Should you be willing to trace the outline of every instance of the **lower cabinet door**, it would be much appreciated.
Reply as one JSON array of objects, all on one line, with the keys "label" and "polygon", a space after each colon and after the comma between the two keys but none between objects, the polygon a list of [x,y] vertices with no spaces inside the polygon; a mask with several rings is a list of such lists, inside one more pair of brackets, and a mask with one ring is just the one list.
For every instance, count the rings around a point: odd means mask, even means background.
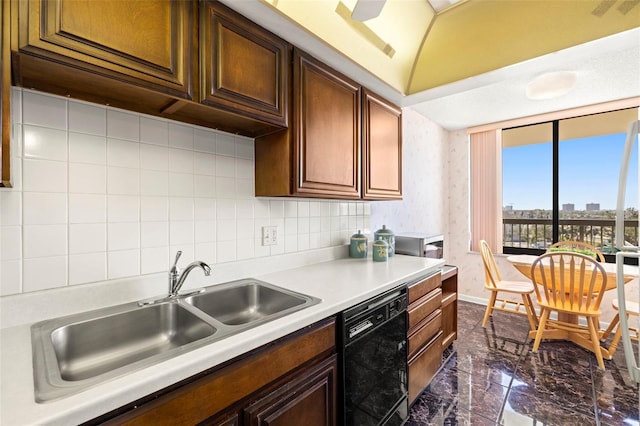
[{"label": "lower cabinet door", "polygon": [[425,348],[408,361],[409,389],[409,401],[411,405],[417,397],[418,397],[430,382],[435,375],[441,365],[442,351],[442,332],[432,339]]},{"label": "lower cabinet door", "polygon": [[331,426],[336,425],[337,419],[336,411],[337,395],[337,367],[336,354],[328,359],[304,372],[267,395],[251,404],[244,411],[244,426],[289,426],[293,425],[316,426]]}]

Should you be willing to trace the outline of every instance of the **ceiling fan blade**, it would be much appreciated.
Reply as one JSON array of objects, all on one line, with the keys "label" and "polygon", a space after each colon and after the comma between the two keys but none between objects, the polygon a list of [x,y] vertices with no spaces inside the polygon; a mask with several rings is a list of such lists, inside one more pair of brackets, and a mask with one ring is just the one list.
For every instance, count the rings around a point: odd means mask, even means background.
[{"label": "ceiling fan blade", "polygon": [[352,13],[351,18],[358,21],[365,21],[377,17],[380,13],[386,2],[386,0],[358,0],[354,8]]}]

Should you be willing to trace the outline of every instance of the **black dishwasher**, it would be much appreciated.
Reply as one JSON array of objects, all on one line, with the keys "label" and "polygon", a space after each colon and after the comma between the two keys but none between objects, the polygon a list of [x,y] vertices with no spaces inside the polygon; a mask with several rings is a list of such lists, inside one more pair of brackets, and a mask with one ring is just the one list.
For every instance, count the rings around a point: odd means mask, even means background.
[{"label": "black dishwasher", "polygon": [[342,421],[344,426],[392,426],[404,424],[408,417],[407,344],[406,336],[407,324],[407,288],[403,285],[343,311],[340,316],[341,346],[341,375]]}]

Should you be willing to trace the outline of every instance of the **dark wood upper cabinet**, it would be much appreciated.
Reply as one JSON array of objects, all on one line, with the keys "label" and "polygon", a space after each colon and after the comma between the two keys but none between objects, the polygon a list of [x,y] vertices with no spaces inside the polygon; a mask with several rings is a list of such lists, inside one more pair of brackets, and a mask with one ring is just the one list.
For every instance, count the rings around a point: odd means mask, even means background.
[{"label": "dark wood upper cabinet", "polygon": [[217,2],[206,2],[201,4],[200,22],[201,56],[201,86],[200,101],[204,104],[225,108],[279,125],[286,127],[288,123],[288,105],[287,88],[289,84],[289,58],[290,44],[263,29]]},{"label": "dark wood upper cabinet", "polygon": [[363,136],[362,140],[363,150],[363,199],[402,199],[402,112],[400,108],[366,89],[363,92]]},{"label": "dark wood upper cabinet", "polygon": [[11,187],[10,158],[10,146],[11,124],[10,110],[11,90],[11,73],[9,64],[10,62],[10,15],[11,11],[9,2],[3,1],[0,5],[0,62],[3,64],[0,70],[0,187]]},{"label": "dark wood upper cabinet", "polygon": [[293,63],[293,116],[289,128],[285,131],[256,139],[256,196],[293,196],[354,199],[360,199],[361,123],[361,88],[358,84],[304,53],[294,48]]},{"label": "dark wood upper cabinet", "polygon": [[[138,0],[126,3],[108,0],[50,0],[46,1],[19,1],[19,28],[17,50],[24,54],[29,54],[132,84],[188,99],[192,99],[192,63],[196,48],[192,41],[194,12],[192,1]],[[54,80],[60,77],[53,75]]]}]

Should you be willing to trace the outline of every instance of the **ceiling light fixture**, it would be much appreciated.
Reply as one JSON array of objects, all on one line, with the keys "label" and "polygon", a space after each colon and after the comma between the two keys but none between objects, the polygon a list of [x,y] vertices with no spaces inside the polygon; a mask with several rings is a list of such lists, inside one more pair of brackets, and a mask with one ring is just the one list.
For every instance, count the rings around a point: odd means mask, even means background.
[{"label": "ceiling light fixture", "polygon": [[527,84],[526,91],[527,98],[534,100],[545,100],[559,97],[571,91],[577,82],[577,73],[570,71],[558,71],[543,74],[535,78]]},{"label": "ceiling light fixture", "polygon": [[356,4],[351,15],[351,18],[361,22],[375,18],[379,16],[387,0],[357,0]]}]

